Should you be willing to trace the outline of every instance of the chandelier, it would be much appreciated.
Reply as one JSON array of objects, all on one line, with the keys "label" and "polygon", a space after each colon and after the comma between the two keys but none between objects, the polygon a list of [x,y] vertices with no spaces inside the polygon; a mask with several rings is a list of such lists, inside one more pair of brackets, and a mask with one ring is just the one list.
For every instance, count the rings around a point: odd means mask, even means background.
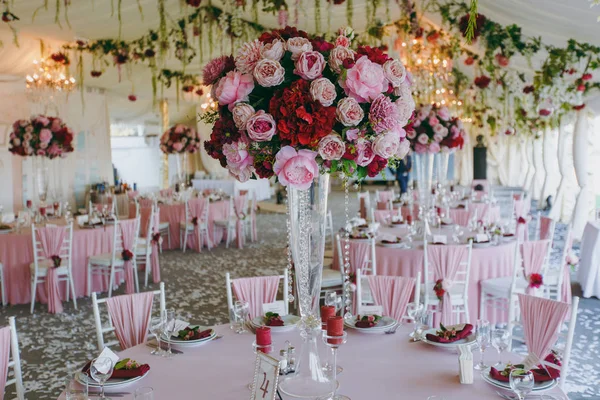
[{"label": "chandelier", "polygon": [[68,68],[69,62],[67,57],[62,53],[54,53],[48,58],[33,61],[33,69],[32,73],[27,75],[25,81],[27,93],[32,101],[39,102],[52,101],[58,96],[63,95],[67,95],[76,88],[76,81],[69,73]]}]

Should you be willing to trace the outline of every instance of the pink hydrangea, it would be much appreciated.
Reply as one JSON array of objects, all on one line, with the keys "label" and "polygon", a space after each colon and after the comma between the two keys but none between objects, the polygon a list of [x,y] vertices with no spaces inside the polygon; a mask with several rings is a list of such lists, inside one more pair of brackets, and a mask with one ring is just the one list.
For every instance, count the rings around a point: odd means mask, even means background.
[{"label": "pink hydrangea", "polygon": [[215,95],[220,105],[229,105],[230,111],[237,102],[245,102],[249,100],[249,95],[254,88],[254,81],[252,75],[247,74],[243,74],[238,71],[230,71],[226,76],[219,80],[215,90]]},{"label": "pink hydrangea", "polygon": [[347,70],[345,79],[340,80],[340,86],[344,89],[346,94],[354,98],[359,102],[368,102],[373,100],[378,97],[381,93],[387,90],[386,82],[382,66],[372,62],[366,57],[361,57],[352,68]]},{"label": "pink hydrangea", "polygon": [[292,188],[303,190],[309,189],[314,179],[319,174],[319,168],[315,159],[317,155],[316,152],[304,149],[297,151],[292,146],[283,146],[276,155],[276,160],[273,167],[273,171],[278,177],[280,183],[284,186],[288,186]]},{"label": "pink hydrangea", "polygon": [[369,120],[371,123],[373,130],[377,133],[387,132],[395,128],[399,125],[398,109],[391,100],[390,98],[385,95],[381,94],[372,102],[369,113]]}]

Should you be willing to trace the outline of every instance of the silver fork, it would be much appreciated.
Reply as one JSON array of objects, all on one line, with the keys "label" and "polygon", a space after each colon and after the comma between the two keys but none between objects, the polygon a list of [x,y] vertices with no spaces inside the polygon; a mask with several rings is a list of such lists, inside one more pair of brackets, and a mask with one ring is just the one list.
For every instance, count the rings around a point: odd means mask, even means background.
[{"label": "silver fork", "polygon": [[389,329],[385,331],[385,334],[395,334],[396,332],[396,331],[400,325],[400,323],[397,323],[394,325]]}]

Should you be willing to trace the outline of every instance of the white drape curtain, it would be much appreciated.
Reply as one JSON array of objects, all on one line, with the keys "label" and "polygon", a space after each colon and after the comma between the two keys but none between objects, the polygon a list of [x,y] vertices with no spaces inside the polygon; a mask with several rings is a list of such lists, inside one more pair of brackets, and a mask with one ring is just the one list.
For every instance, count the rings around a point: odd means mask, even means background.
[{"label": "white drape curtain", "polygon": [[593,197],[591,191],[591,187],[588,180],[589,168],[589,154],[590,148],[588,138],[588,130],[589,118],[585,110],[577,111],[577,114],[574,130],[573,145],[573,158],[576,176],[580,191],[577,197],[575,209],[573,216],[573,233],[575,238],[581,238],[585,224],[591,215]]}]

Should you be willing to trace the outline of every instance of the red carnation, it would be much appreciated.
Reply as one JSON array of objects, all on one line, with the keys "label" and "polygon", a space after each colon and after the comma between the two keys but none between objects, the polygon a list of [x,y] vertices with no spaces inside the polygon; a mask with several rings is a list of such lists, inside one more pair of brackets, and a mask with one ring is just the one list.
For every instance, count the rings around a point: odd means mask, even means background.
[{"label": "red carnation", "polygon": [[368,46],[359,46],[357,50],[357,55],[358,53],[357,59],[363,55],[368,57],[370,61],[382,65],[390,59],[380,48],[375,48]]},{"label": "red carnation", "polygon": [[581,110],[585,108],[585,104],[582,104],[573,106],[571,107],[575,110]]},{"label": "red carnation", "polygon": [[326,52],[331,50],[335,47],[334,46],[333,44],[326,41],[323,37],[318,36],[311,40],[312,47],[313,45],[313,50],[321,52]]},{"label": "red carnation", "polygon": [[474,58],[470,56],[466,58],[464,62],[465,65],[470,66],[474,64]]},{"label": "red carnation", "polygon": [[[483,27],[487,20],[485,16],[481,14],[477,14],[475,28],[473,34],[473,40],[476,40],[480,35]],[[465,38],[466,37],[466,33],[470,16],[468,13],[461,18],[459,22],[460,30]]]},{"label": "red carnation", "polygon": [[102,71],[96,70],[92,70],[90,73],[91,76],[95,78],[100,77],[102,75]]},{"label": "red carnation", "polygon": [[376,154],[373,160],[367,167],[367,173],[369,177],[374,177],[378,175],[382,170],[386,168],[387,164],[387,160],[377,155]]},{"label": "red carnation", "polygon": [[592,74],[590,73],[587,73],[583,74],[581,78],[583,81],[587,81],[592,79]]},{"label": "red carnation", "polygon": [[523,88],[523,93],[526,94],[533,93],[534,91],[534,86],[532,85],[528,85]]},{"label": "red carnation", "polygon": [[538,288],[542,286],[543,284],[543,277],[542,275],[537,273],[534,273],[529,276],[529,287],[536,288]]},{"label": "red carnation", "polygon": [[484,89],[488,87],[491,81],[491,80],[488,76],[484,75],[482,75],[480,76],[475,78],[474,82],[476,86],[480,88],[480,89]]}]

